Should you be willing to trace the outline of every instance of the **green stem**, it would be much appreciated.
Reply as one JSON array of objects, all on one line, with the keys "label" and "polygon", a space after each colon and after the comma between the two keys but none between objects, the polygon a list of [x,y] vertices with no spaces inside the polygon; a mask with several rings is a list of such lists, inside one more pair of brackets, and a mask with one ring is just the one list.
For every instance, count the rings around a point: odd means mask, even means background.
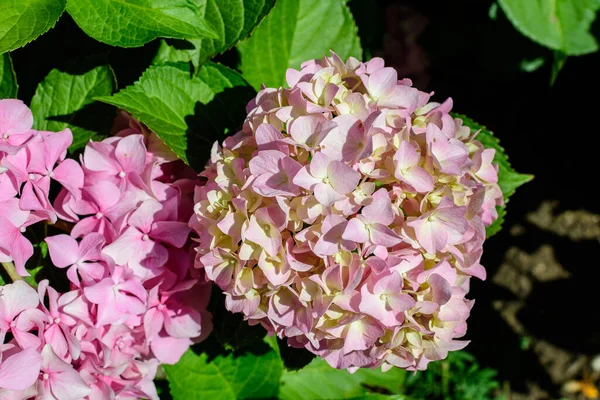
[{"label": "green stem", "polygon": [[23,277],[19,275],[16,271],[14,264],[11,262],[2,262],[2,265],[12,281],[15,282],[19,280],[23,280]]}]

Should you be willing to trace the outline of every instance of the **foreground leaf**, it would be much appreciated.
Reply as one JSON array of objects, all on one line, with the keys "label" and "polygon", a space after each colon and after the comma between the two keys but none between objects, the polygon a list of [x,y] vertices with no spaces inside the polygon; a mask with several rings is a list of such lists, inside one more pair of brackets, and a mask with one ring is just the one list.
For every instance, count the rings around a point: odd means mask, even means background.
[{"label": "foreground leaf", "polygon": [[499,4],[515,28],[532,40],[542,45],[569,55],[581,55],[597,51],[598,43],[590,32],[590,28],[596,17],[596,13],[600,7],[600,3],[596,0],[540,0],[534,1],[512,0],[499,0]]},{"label": "foreground leaf", "polygon": [[73,134],[73,142],[69,149],[70,152],[84,147],[90,138],[107,134],[114,119],[115,112],[103,104],[94,102],[93,97],[110,95],[116,89],[116,82],[112,69],[107,66],[100,66],[82,74],[71,74],[55,69],[51,71],[48,75],[38,86],[30,105],[34,116],[34,128],[40,130],[59,131],[69,127]]},{"label": "foreground leaf", "polygon": [[202,169],[212,143],[226,133],[241,127],[245,114],[245,106],[255,93],[238,73],[219,64],[209,63],[202,67],[197,77],[191,77],[190,72],[173,65],[163,65],[150,67],[135,84],[122,90],[111,97],[104,97],[99,100],[126,110],[152,130],[183,160],[198,170]]},{"label": "foreground leaf", "polygon": [[153,63],[176,62],[192,62],[195,67],[202,65],[215,55],[224,52],[233,46],[240,40],[246,37],[257,24],[266,16],[273,6],[274,0],[198,0],[204,13],[204,17],[218,35],[217,39],[206,38],[202,39],[193,39],[188,42],[178,43],[169,43],[164,40],[162,41]]},{"label": "foreground leaf", "polygon": [[17,98],[18,86],[16,79],[16,76],[13,68],[11,59],[8,53],[0,55],[0,99],[7,98]]},{"label": "foreground leaf", "polygon": [[505,205],[498,208],[498,219],[491,225],[486,228],[487,236],[489,237],[498,232],[501,228],[506,212],[506,204],[514,193],[518,187],[532,180],[533,175],[519,173],[512,168],[507,155],[499,140],[492,133],[483,126],[463,115],[454,114],[454,116],[463,120],[463,124],[468,127],[473,131],[480,131],[476,138],[482,143],[485,148],[492,148],[496,150],[494,162],[498,164],[498,184],[503,193]]},{"label": "foreground leaf", "polygon": [[2,0],[0,3],[0,54],[16,49],[23,46],[32,41],[42,34],[46,32],[55,25],[65,8],[66,0]]},{"label": "foreground leaf", "polygon": [[129,47],[138,47],[158,37],[162,37],[186,39],[206,37],[217,38],[216,34],[203,17],[204,10],[192,0],[69,0],[67,10],[79,26],[90,36],[97,40],[114,46]]},{"label": "foreground leaf", "polygon": [[[299,399],[308,400],[331,399],[372,398],[379,398],[377,393],[399,393],[406,376],[406,371],[396,368],[386,372],[380,370],[360,369],[353,374],[345,370],[338,370],[331,367],[323,360],[316,357],[310,364],[298,371],[284,371],[282,378],[282,384],[279,399],[284,400],[292,400]],[[381,398],[388,398],[387,396],[381,396]]]},{"label": "foreground leaf", "polygon": [[349,10],[344,0],[278,0],[271,12],[248,39],[239,43],[238,48],[241,54],[241,68],[244,77],[257,89],[263,84],[270,87],[278,87],[284,84],[286,68],[299,68],[303,61],[323,57],[333,50],[343,59],[353,56],[360,59],[362,52],[356,26]]},{"label": "foreground leaf", "polygon": [[188,350],[176,365],[167,365],[163,367],[168,379],[171,394],[175,400],[200,399],[200,398],[226,400],[261,398],[270,398],[277,397],[279,390],[279,383],[283,370],[283,364],[277,351],[265,342],[261,342],[261,346],[256,346],[251,350],[240,352],[228,352],[212,357],[205,353],[196,354],[193,350]]}]

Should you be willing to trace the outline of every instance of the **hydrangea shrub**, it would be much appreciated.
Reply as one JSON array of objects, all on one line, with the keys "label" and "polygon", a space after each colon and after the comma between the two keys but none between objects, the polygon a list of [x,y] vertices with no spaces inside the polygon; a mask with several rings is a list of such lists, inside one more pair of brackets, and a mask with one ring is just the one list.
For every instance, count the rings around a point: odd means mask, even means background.
[{"label": "hydrangea shrub", "polygon": [[[466,346],[467,319],[475,301],[468,296],[471,278],[486,279],[481,260],[484,241],[500,229],[509,195],[532,177],[514,172],[497,139],[481,125],[453,111],[453,102],[416,88],[380,58],[364,59],[358,31],[346,0],[232,0],[197,2],[184,0],[104,1],[24,0],[0,5],[0,263],[0,398],[77,400],[189,398],[396,398],[408,371],[418,371]],[[29,49],[70,47],[72,33],[78,54],[91,54],[64,62],[60,55],[32,59]],[[220,58],[227,66],[210,59],[234,47],[239,56]],[[40,43],[18,50],[43,33]],[[51,72],[39,83],[37,70]],[[67,12],[74,21],[62,23]]]}]

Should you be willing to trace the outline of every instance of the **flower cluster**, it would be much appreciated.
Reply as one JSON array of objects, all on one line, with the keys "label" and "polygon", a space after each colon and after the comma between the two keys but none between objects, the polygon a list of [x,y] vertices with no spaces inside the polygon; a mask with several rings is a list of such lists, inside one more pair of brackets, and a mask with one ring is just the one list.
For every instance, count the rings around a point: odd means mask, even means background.
[{"label": "flower cluster", "polygon": [[[0,262],[13,264],[19,275],[28,275],[25,264],[34,252],[26,231],[27,226],[41,222],[63,226],[68,232],[44,238],[54,267],[65,269],[71,291],[60,294],[44,280],[36,290],[19,280],[0,288],[0,398],[95,399],[158,398],[152,381],[160,363],[175,363],[192,343],[204,339],[211,331],[211,316],[206,310],[210,287],[202,276],[189,268],[194,263],[188,222],[193,212],[193,197],[196,175],[163,146],[158,139],[126,115],[120,115],[115,126],[115,135],[101,142],[88,142],[79,162],[65,157],[72,138],[71,131],[47,132],[32,130],[32,112],[19,100],[0,100]],[[58,181],[57,190],[50,184]]]},{"label": "flower cluster", "polygon": [[502,194],[497,184],[497,168],[492,163],[494,151],[483,147],[471,130],[449,114],[453,102],[433,103],[429,94],[417,90],[378,57],[363,64],[352,57],[345,63],[335,54],[328,58],[304,62],[299,70],[288,69],[286,77],[289,88],[263,88],[247,107],[248,115],[242,130],[213,148],[209,164],[202,174],[208,182],[196,188],[193,226],[199,235],[196,263],[225,293],[228,310],[242,313],[251,324],[261,323],[267,330],[287,339],[290,346],[305,348],[325,359],[332,367],[353,370],[360,367],[425,369],[429,361],[443,359],[449,351],[463,348],[468,342],[456,340],[465,334],[472,301],[466,299],[471,275],[485,280],[485,271],[480,262],[486,227],[497,217],[495,206],[502,204]]}]

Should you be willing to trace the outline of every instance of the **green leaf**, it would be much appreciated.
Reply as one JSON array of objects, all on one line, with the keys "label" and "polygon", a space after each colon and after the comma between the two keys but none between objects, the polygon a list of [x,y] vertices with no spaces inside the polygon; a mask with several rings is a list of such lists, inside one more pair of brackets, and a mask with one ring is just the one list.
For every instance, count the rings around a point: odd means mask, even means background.
[{"label": "green leaf", "polygon": [[249,350],[242,352],[226,352],[213,357],[205,353],[196,354],[193,350],[188,350],[176,365],[163,365],[168,380],[171,394],[175,400],[201,399],[202,398],[211,399],[228,400],[277,397],[279,390],[279,384],[283,369],[283,364],[277,351],[265,342],[260,342],[261,346],[256,346]]},{"label": "green leaf", "polygon": [[22,47],[47,31],[55,25],[65,8],[66,0],[2,0],[0,3],[0,54]]},{"label": "green leaf", "polygon": [[69,127],[73,133],[73,142],[69,149],[70,152],[84,147],[90,138],[97,137],[108,133],[115,116],[115,112],[103,104],[94,102],[93,97],[110,95],[116,89],[116,82],[112,69],[107,66],[100,66],[81,74],[72,74],[55,69],[51,71],[48,75],[38,86],[30,105],[34,116],[34,128],[40,130],[59,131]]},{"label": "green leaf", "polygon": [[512,0],[498,0],[502,9],[515,28],[532,40],[542,45],[569,55],[581,55],[597,51],[598,43],[590,32],[590,28],[600,6],[600,2],[593,0],[538,0],[534,1]]},{"label": "green leaf", "polygon": [[7,98],[17,98],[18,86],[16,79],[16,75],[14,71],[11,59],[9,53],[4,54],[0,55],[0,99]]},{"label": "green leaf", "polygon": [[396,368],[386,372],[380,370],[360,369],[353,374],[345,370],[338,370],[331,367],[322,359],[316,358],[303,369],[296,371],[284,371],[282,378],[282,384],[279,399],[284,400],[293,400],[297,399],[310,400],[326,399],[379,398],[376,393],[399,393],[406,376],[406,371]]},{"label": "green leaf", "polygon": [[552,66],[552,71],[551,75],[550,86],[553,86],[560,72],[564,66],[568,57],[566,54],[560,51],[555,51],[554,54]]},{"label": "green leaf", "polygon": [[507,155],[499,140],[484,126],[463,115],[453,114],[454,117],[462,119],[464,125],[469,127],[473,131],[479,131],[476,139],[482,143],[485,148],[492,148],[496,150],[494,159],[494,163],[498,164],[498,184],[503,194],[505,205],[498,208],[498,220],[485,229],[488,237],[496,233],[500,230],[506,211],[505,209],[511,195],[513,195],[518,187],[534,179],[533,175],[519,173],[512,168]]},{"label": "green leaf", "polygon": [[299,68],[301,63],[308,60],[322,57],[329,54],[329,50],[333,50],[343,59],[353,56],[359,59],[363,57],[356,25],[344,0],[277,0],[274,8],[248,39],[241,42],[237,46],[241,54],[241,70],[245,78],[257,89],[263,84],[270,87],[278,87],[284,84],[286,68]]},{"label": "green leaf", "polygon": [[192,62],[195,67],[199,67],[215,55],[224,52],[233,46],[240,40],[246,37],[252,30],[266,16],[273,6],[275,0],[196,0],[200,5],[206,19],[218,35],[217,39],[204,38],[200,39],[193,39],[188,42],[178,43],[172,43],[162,40],[157,54],[153,63],[177,62],[181,61]]},{"label": "green leaf", "polygon": [[535,57],[537,58],[529,59],[525,59],[521,60],[520,65],[520,70],[526,72],[530,73],[535,71],[542,67],[545,63],[546,61],[544,57]]},{"label": "green leaf", "polygon": [[151,66],[135,84],[122,90],[111,97],[104,97],[99,100],[124,109],[145,124],[161,138],[181,159],[199,170],[203,167],[208,155],[208,150],[214,141],[221,138],[224,133],[236,131],[242,125],[245,115],[245,106],[255,93],[238,73],[219,64],[207,63],[201,69],[197,77],[191,77],[189,72],[174,65]]},{"label": "green leaf", "polygon": [[37,288],[38,284],[38,280],[36,278],[38,274],[45,267],[41,266],[37,266],[36,268],[26,270],[29,272],[30,276],[25,277],[23,278],[28,284],[34,288]]},{"label": "green leaf", "polygon": [[114,46],[129,47],[138,47],[158,37],[163,37],[183,39],[202,38],[217,38],[215,32],[207,23],[203,16],[205,11],[192,0],[69,0],[67,10],[79,26],[90,36],[97,40]]}]

